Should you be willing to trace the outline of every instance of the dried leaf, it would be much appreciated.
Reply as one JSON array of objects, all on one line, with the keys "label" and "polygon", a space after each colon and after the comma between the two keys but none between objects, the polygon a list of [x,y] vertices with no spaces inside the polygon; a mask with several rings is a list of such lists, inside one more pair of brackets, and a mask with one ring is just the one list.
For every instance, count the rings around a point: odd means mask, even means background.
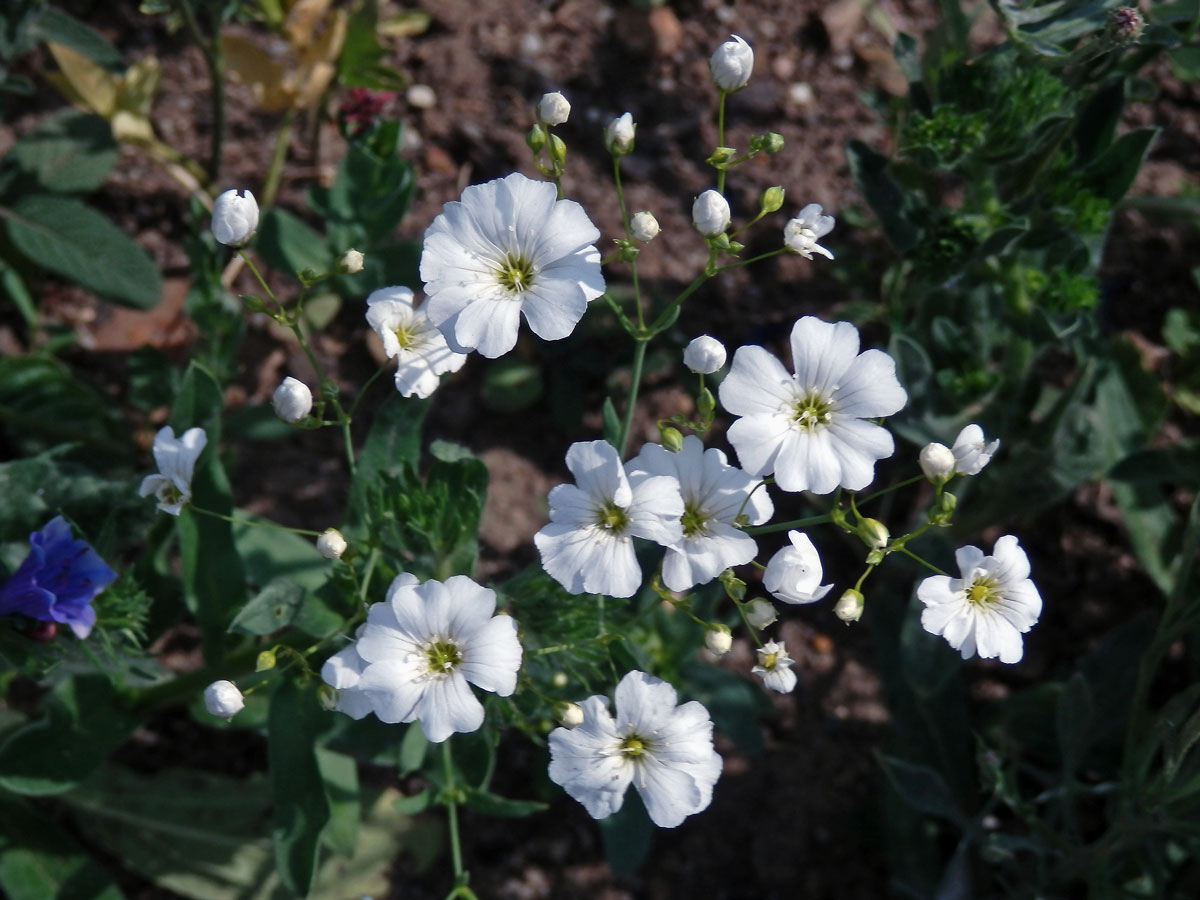
[{"label": "dried leaf", "polygon": [[77,102],[81,101],[85,107],[110,120],[116,110],[120,79],[74,50],[61,44],[48,42],[48,47],[75,95],[67,94],[68,99]]},{"label": "dried leaf", "polygon": [[266,111],[278,111],[291,107],[294,96],[285,68],[252,40],[235,34],[222,34],[222,47],[227,69],[234,79],[250,87],[254,92],[259,105]]}]

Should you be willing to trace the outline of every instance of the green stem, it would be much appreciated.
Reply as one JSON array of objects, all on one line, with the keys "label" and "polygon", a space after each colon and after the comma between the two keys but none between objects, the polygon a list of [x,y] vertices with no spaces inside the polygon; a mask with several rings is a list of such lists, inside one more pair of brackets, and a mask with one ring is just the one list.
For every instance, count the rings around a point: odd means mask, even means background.
[{"label": "green stem", "polygon": [[[613,172],[614,182],[623,228],[626,240],[631,240],[630,219],[621,181],[620,170],[620,156],[613,155]],[[638,326],[639,330],[644,330],[644,323],[643,306],[638,278],[636,257],[630,262],[633,289],[636,303]]]},{"label": "green stem", "polygon": [[259,521],[249,519],[232,517],[215,511],[206,509],[190,504],[189,507],[192,511],[235,524],[263,528],[308,536],[319,537],[321,532],[311,530],[294,528],[280,525],[273,522]]},{"label": "green stem", "polygon": [[364,398],[369,388],[378,378],[382,373],[391,367],[390,361],[377,369],[363,385],[347,413],[348,417],[352,419],[359,405]]},{"label": "green stem", "polygon": [[675,310],[710,277],[707,273],[702,272],[678,295],[670,303],[656,318],[649,328],[649,337],[657,334],[664,330]]},{"label": "green stem", "polygon": [[916,561],[939,575],[948,576],[949,574],[938,567],[930,563],[904,546],[902,545],[893,549],[895,549]]},{"label": "green stem", "polygon": [[[463,867],[462,854],[459,832],[457,806],[457,787],[454,775],[454,767],[451,746],[451,742],[448,738],[442,745],[442,756],[445,785],[441,799],[447,810],[449,833],[456,890],[460,887],[465,886],[466,878]],[[450,896],[457,895],[453,892]]]},{"label": "green stem", "polygon": [[[718,117],[718,135],[717,139],[718,147],[725,147],[725,110],[727,91],[721,90],[719,94]],[[719,168],[717,172],[717,185],[716,189],[720,194],[724,195],[726,171],[724,168]]]},{"label": "green stem", "polygon": [[786,248],[781,248],[744,260],[740,260],[717,268],[715,272],[721,272],[730,270],[745,266],[766,259],[783,254],[787,252]]},{"label": "green stem", "polygon": [[648,344],[648,338],[639,337],[636,343],[631,375],[631,384],[618,445],[619,457],[624,458],[632,425],[632,421],[637,401],[644,362]]},{"label": "green stem", "polygon": [[789,530],[795,528],[832,522],[832,517],[828,514],[823,514],[790,521],[754,527],[748,527],[744,529],[745,533],[754,536]]},{"label": "green stem", "polygon": [[264,211],[273,206],[277,193],[290,142],[291,130],[297,111],[294,107],[288,109],[285,113],[276,137],[275,145],[264,186],[262,200],[260,207]]},{"label": "green stem", "polygon": [[864,505],[873,500],[886,495],[911,484],[921,481],[925,479],[925,475],[918,475],[909,478],[873,493],[863,498],[860,502]]},{"label": "green stem", "polygon": [[211,85],[212,129],[209,158],[206,173],[209,186],[215,186],[219,178],[222,160],[223,141],[225,129],[225,100],[223,76],[223,54],[219,31],[219,17],[210,14],[210,19],[213,23],[213,33],[211,37],[204,34],[200,27],[190,0],[177,0],[176,7],[180,13],[187,31],[200,50],[209,73]]}]

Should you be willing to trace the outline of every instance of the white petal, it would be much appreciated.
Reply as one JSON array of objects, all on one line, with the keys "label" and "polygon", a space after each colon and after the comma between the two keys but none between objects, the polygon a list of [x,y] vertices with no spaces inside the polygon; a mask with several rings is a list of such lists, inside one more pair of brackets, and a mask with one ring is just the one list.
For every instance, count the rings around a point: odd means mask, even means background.
[{"label": "white petal", "polygon": [[472,692],[464,677],[457,672],[451,675],[435,677],[428,682],[426,690],[418,702],[416,713],[426,737],[430,742],[441,743],[454,733],[469,733],[478,729],[484,722],[484,708]]},{"label": "white petal", "polygon": [[734,356],[730,371],[718,389],[721,404],[730,413],[737,416],[778,416],[790,409],[798,395],[795,380],[778,359],[761,347],[752,345],[738,348]]},{"label": "white petal", "polygon": [[[448,338],[451,333],[460,348],[473,349],[488,358],[496,358],[510,351],[516,344],[520,318],[520,303],[514,300],[489,300],[485,299],[469,304],[451,319],[443,323],[444,333]],[[447,327],[452,321],[453,325],[452,333]]]},{"label": "white petal", "polygon": [[606,441],[599,440],[588,442],[576,442],[569,447],[565,459],[567,467],[575,477],[577,485],[593,499],[610,500],[618,506],[624,508],[632,501],[632,492],[616,449]]},{"label": "white petal", "polygon": [[594,527],[579,529],[569,525],[552,522],[535,534],[534,541],[541,557],[543,569],[571,593],[597,593],[617,597],[628,597],[633,595],[641,585],[641,573],[631,539],[615,536]]},{"label": "white petal", "polygon": [[493,692],[500,696],[510,696],[515,689],[522,658],[522,649],[517,636],[517,624],[511,616],[499,615],[490,619],[483,628],[476,630],[470,639],[463,644],[462,650],[464,658],[459,670],[467,680],[481,689]]},{"label": "white petal", "polygon": [[829,396],[858,356],[859,334],[855,327],[847,322],[827,323],[813,316],[806,316],[795,322],[791,334],[791,348],[797,384],[806,392],[815,390],[824,396]]},{"label": "white petal", "polygon": [[755,477],[768,475],[776,471],[778,455],[784,442],[794,431],[791,421],[780,415],[765,416],[748,416],[736,420],[727,431],[727,437],[737,453],[738,459],[745,471]]},{"label": "white petal", "polygon": [[859,418],[875,418],[889,416],[899,411],[907,403],[907,393],[900,385],[896,375],[896,364],[892,357],[883,351],[871,349],[860,354],[842,377],[833,397],[837,412]]}]

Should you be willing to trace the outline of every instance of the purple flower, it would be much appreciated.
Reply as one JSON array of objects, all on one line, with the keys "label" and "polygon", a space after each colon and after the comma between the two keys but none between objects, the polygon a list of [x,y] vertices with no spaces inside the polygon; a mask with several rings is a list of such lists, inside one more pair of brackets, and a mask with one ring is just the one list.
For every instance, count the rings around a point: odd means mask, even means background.
[{"label": "purple flower", "polygon": [[80,638],[87,637],[95,622],[95,613],[90,604],[93,599],[117,577],[87,542],[73,538],[70,526],[63,517],[57,516],[29,537],[31,552],[16,572],[0,589],[0,615],[20,614],[36,620],[66,624]]}]

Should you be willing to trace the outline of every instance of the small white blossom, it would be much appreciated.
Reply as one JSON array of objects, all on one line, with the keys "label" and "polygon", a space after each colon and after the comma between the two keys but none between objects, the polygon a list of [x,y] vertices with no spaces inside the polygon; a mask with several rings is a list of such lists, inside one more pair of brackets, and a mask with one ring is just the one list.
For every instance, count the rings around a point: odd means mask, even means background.
[{"label": "small white blossom", "polygon": [[715,626],[705,631],[705,644],[708,650],[717,656],[721,656],[729,652],[732,647],[732,635],[728,626]]},{"label": "small white blossom", "polygon": [[865,605],[865,599],[862,593],[854,589],[847,589],[835,604],[834,612],[837,617],[848,625],[861,619]]},{"label": "small white blossom", "polygon": [[925,606],[921,619],[923,627],[930,633],[941,636],[966,659],[976,653],[983,658],[998,658],[1005,663],[1018,663],[1023,655],[1022,635],[1038,621],[1043,606],[1040,594],[1030,578],[1030,564],[1015,535],[1004,535],[997,540],[992,555],[986,557],[978,547],[966,546],[955,551],[961,578],[937,575],[926,578],[918,585],[917,596]]},{"label": "small white blossom", "polygon": [[773,515],[773,505],[765,490],[758,487],[759,480],[728,464],[724,453],[716,448],[705,449],[701,440],[694,435],[688,435],[676,453],[656,444],[646,444],[638,455],[627,463],[631,487],[637,491],[643,481],[665,476],[677,484],[683,501],[679,522],[682,531],[677,539],[669,544],[662,566],[662,582],[671,590],[680,591],[711,581],[725,569],[750,562],[758,554],[755,540],[734,524],[740,514],[747,525],[761,525]]},{"label": "small white blossom", "polygon": [[219,680],[212,683],[205,688],[203,696],[205,707],[209,714],[218,717],[228,719],[233,717],[244,708],[245,703],[242,692],[231,682],[227,680]]},{"label": "small white blossom", "polygon": [[462,354],[474,350],[491,359],[505,354],[515,346],[522,315],[534,333],[545,341],[567,338],[582,317],[589,302],[605,292],[599,253],[593,243],[601,236],[578,202],[558,199],[555,185],[515,174],[464,189],[461,201],[448,202],[426,231],[419,270],[428,298],[423,307],[430,321],[441,330],[451,350]]},{"label": "small white blossom", "polygon": [[165,426],[156,433],[153,445],[153,453],[160,474],[146,476],[141,483],[139,494],[144,497],[154,493],[158,500],[157,509],[177,517],[182,509],[191,499],[191,485],[196,461],[206,445],[207,437],[204,429],[196,427],[188,429],[176,440],[173,429],[169,426]]},{"label": "small white blossom", "polygon": [[727,353],[725,347],[720,341],[708,335],[703,335],[693,339],[685,349],[683,361],[686,367],[698,374],[711,374],[716,372],[726,363]]},{"label": "small white blossom", "polygon": [[464,576],[452,576],[443,583],[432,579],[423,583],[407,572],[395,577],[384,602],[373,604],[354,644],[331,657],[322,669],[322,678],[340,691],[338,707],[357,719],[371,710],[384,723],[419,721],[427,740],[438,744],[454,733],[473,732],[483,724],[484,708],[468,685],[509,697],[515,689],[522,655],[515,621],[508,615],[494,615],[496,594]]},{"label": "small white blossom", "polygon": [[832,589],[832,584],[820,585],[823,572],[819,554],[809,537],[801,532],[792,529],[788,534],[791,545],[780,550],[770,559],[763,574],[763,587],[777,599],[790,604],[806,604],[822,599]]},{"label": "small white blossom", "polygon": [[273,393],[272,402],[275,413],[282,421],[292,424],[299,422],[308,415],[312,408],[313,402],[311,391],[304,383],[293,377],[287,376]]},{"label": "small white blossom", "polygon": [[760,346],[743,346],[736,351],[730,371],[718,390],[721,403],[729,413],[741,417],[730,426],[728,435],[746,472],[758,477],[774,473],[777,484],[783,491],[828,494],[840,486],[849,490],[862,490],[873,480],[875,462],[894,453],[894,440],[888,431],[869,420],[894,414],[904,406],[908,397],[895,376],[895,361],[883,351],[871,349],[860,354],[858,329],[846,322],[829,324],[809,315],[796,322],[790,335],[795,374],[789,374],[780,361]]},{"label": "small white blossom", "polygon": [[364,264],[364,255],[361,251],[354,249],[348,249],[342,257],[339,263],[339,267],[344,274],[356,274],[362,271]]},{"label": "small white blossom", "polygon": [[443,335],[428,319],[425,306],[414,307],[413,292],[405,286],[379,288],[368,296],[366,318],[369,325],[380,337],[388,357],[398,359],[394,385],[403,396],[429,397],[439,387],[441,374],[458,371],[467,360],[466,354],[452,351]]},{"label": "small white blossom", "polygon": [[813,251],[833,260],[833,253],[819,245],[817,241],[832,230],[835,224],[834,216],[822,215],[822,205],[811,203],[801,209],[797,217],[790,220],[784,227],[784,242],[787,249],[811,260]]},{"label": "small white blossom", "polygon": [[932,442],[923,447],[919,455],[919,465],[926,478],[935,483],[949,478],[955,473],[956,459],[951,449],[940,443]]},{"label": "small white blossom", "polygon": [[561,125],[567,121],[572,107],[563,94],[559,92],[550,92],[543,95],[537,106],[537,116],[544,123],[551,126]]},{"label": "small white blossom", "polygon": [[641,574],[632,539],[639,536],[669,547],[682,539],[681,517],[685,511],[678,480],[667,476],[639,478],[636,484],[628,477],[615,448],[605,441],[573,443],[566,454],[566,465],[576,479],[578,485],[560,484],[549,492],[550,522],[535,534],[534,539],[544,570],[571,593],[595,593],[618,597],[631,597],[641,585]]},{"label": "small white blossom", "polygon": [[659,223],[651,212],[643,210],[636,213],[630,219],[630,232],[633,239],[639,242],[648,242],[657,236],[660,231]]},{"label": "small white blossom", "polygon": [[722,43],[709,59],[709,68],[714,82],[719,89],[726,92],[738,91],[746,85],[752,73],[754,62],[753,50],[745,40],[737,35],[731,35],[731,40]]},{"label": "small white blossom", "polygon": [[564,703],[559,709],[557,718],[562,726],[569,729],[576,727],[584,722],[584,717],[582,708],[577,703]]},{"label": "small white blossom", "polygon": [[615,691],[616,717],[611,714],[605,697],[596,694],[582,702],[583,722],[572,729],[556,728],[549,736],[551,759],[548,777],[583,805],[592,818],[603,819],[619,810],[631,783],[639,793],[650,819],[659,827],[672,828],[710,805],[714,785],[721,773],[722,761],[712,745],[712,723],[707,710],[696,700],[677,705],[677,695],[672,685],[641,671],[631,671],[622,678]]},{"label": "small white blossom", "polygon": [[729,205],[725,197],[715,190],[709,189],[700,194],[693,203],[692,214],[694,227],[702,234],[708,236],[713,236],[721,234],[729,227],[731,217]]},{"label": "small white blossom", "polygon": [[612,120],[606,125],[604,132],[604,145],[610,154],[619,156],[626,155],[632,151],[636,129],[631,113],[626,112]]},{"label": "small white blossom", "polygon": [[248,190],[230,189],[219,195],[214,202],[211,229],[216,240],[223,245],[240,246],[248,242],[257,229],[259,220],[259,209],[254,195]]},{"label": "small white blossom", "polygon": [[791,670],[795,660],[789,658],[784,642],[767,641],[762,648],[757,649],[758,664],[751,671],[763,678],[765,687],[781,693],[789,693],[795,688],[797,680],[796,674]]},{"label": "small white blossom", "polygon": [[955,473],[966,476],[976,475],[988,464],[1000,445],[999,438],[987,443],[981,427],[975,423],[964,427],[958,435],[952,448],[952,452],[955,459]]},{"label": "small white blossom", "polygon": [[764,629],[777,620],[776,610],[771,602],[757,597],[747,605],[746,618],[750,625],[759,630]]},{"label": "small white blossom", "polygon": [[339,559],[345,552],[348,545],[342,533],[334,528],[328,528],[317,538],[316,547],[321,556],[327,559]]}]

